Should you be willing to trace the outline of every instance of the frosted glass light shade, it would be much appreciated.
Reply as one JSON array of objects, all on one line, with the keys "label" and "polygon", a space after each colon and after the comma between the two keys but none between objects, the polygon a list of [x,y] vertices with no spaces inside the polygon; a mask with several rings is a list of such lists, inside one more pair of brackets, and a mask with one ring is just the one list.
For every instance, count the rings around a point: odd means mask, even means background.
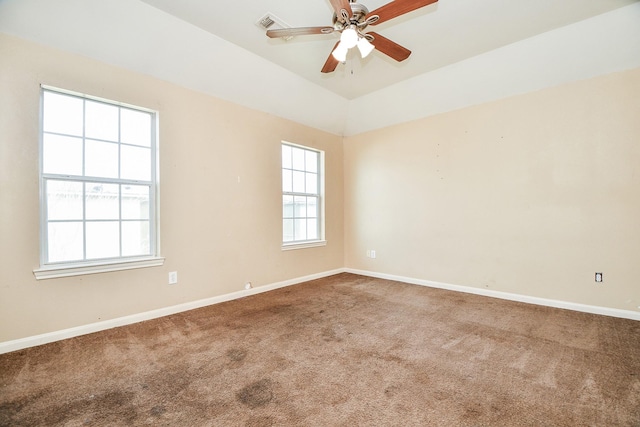
[{"label": "frosted glass light shade", "polygon": [[348,48],[343,44],[345,43],[341,42],[337,46],[332,53],[333,57],[340,62],[345,62],[348,50]]},{"label": "frosted glass light shade", "polygon": [[354,47],[355,47],[358,42],[359,37],[355,29],[351,28],[347,28],[342,31],[341,38],[341,44],[344,44],[347,49]]},{"label": "frosted glass light shade", "polygon": [[362,57],[363,58],[367,57],[375,48],[375,46],[369,42],[366,38],[362,37],[358,42],[357,45]]}]

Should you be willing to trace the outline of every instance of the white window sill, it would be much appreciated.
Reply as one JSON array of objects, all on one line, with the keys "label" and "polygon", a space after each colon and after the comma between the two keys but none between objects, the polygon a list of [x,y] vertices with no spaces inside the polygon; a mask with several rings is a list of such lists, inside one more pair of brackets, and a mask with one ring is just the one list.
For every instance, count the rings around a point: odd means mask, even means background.
[{"label": "white window sill", "polygon": [[319,240],[315,241],[302,242],[282,243],[282,251],[301,249],[316,247],[325,246],[327,244],[326,240]]},{"label": "white window sill", "polygon": [[142,259],[127,261],[116,261],[108,263],[103,262],[92,264],[68,264],[42,267],[33,271],[37,280],[57,278],[115,271],[151,267],[164,265],[164,257],[152,257]]}]

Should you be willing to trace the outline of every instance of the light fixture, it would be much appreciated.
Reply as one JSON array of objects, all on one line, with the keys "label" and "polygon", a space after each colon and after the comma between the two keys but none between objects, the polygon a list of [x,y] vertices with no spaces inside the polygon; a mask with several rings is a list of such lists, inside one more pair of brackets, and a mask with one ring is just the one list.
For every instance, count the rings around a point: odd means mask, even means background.
[{"label": "light fixture", "polygon": [[356,46],[358,42],[359,36],[353,25],[343,30],[340,39],[340,43],[344,45],[348,49],[352,48]]},{"label": "light fixture", "polygon": [[341,62],[345,62],[348,51],[348,49],[341,41],[332,53],[333,57],[338,61]]},{"label": "light fixture", "polygon": [[361,57],[364,58],[368,56],[375,48],[375,46],[368,41],[365,37],[361,37],[357,44],[359,50],[361,54]]},{"label": "light fixture", "polygon": [[356,29],[356,25],[352,25],[342,31],[339,43],[332,53],[333,57],[340,62],[345,62],[347,54],[349,49],[358,46],[362,58],[364,58],[370,54],[375,48],[375,46],[369,42],[366,38],[360,35]]}]

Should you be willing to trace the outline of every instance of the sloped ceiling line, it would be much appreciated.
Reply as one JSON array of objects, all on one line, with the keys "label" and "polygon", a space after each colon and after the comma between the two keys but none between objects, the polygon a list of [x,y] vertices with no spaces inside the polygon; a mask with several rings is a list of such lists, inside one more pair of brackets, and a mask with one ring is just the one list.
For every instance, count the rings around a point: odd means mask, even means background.
[{"label": "sloped ceiling line", "polygon": [[640,66],[640,1],[635,3],[425,73],[350,100],[289,70],[184,20],[141,1],[123,0],[60,0],[45,2],[38,0],[0,0],[0,32],[5,33],[169,81],[185,87],[335,134],[348,136],[468,106],[590,77]]}]

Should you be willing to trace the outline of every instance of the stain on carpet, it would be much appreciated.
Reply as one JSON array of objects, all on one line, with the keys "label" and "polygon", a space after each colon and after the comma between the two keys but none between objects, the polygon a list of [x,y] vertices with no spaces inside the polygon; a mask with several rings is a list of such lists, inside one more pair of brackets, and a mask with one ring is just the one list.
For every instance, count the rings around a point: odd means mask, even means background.
[{"label": "stain on carpet", "polygon": [[236,395],[237,400],[253,409],[264,406],[273,400],[272,381],[269,379],[263,379],[258,381],[257,381],[250,384],[241,389]]},{"label": "stain on carpet", "polygon": [[155,417],[159,417],[163,415],[166,411],[166,407],[163,405],[158,405],[151,408],[150,414]]},{"label": "stain on carpet", "polygon": [[234,362],[239,362],[244,360],[247,354],[247,351],[243,349],[237,348],[233,348],[228,350],[226,354],[229,359]]}]

